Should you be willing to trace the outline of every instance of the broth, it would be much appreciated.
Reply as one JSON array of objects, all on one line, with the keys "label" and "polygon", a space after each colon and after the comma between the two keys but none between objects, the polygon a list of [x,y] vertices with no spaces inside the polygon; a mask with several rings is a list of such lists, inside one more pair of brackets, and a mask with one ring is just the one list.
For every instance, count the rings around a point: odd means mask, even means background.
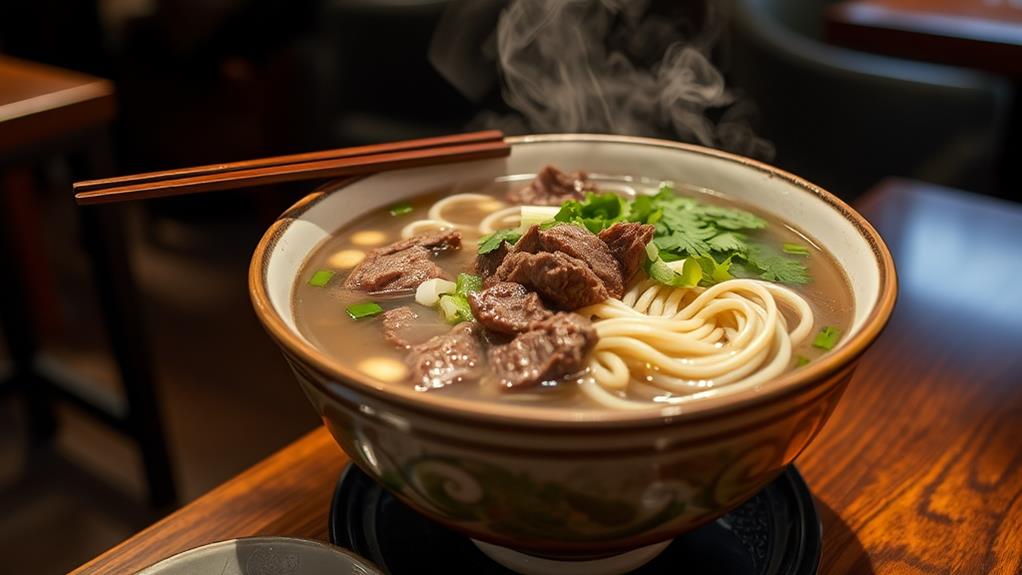
[{"label": "broth", "polygon": [[[452,193],[470,191],[490,198],[468,206],[458,206],[448,212],[449,220],[474,226],[486,216],[510,204],[503,200],[510,189],[522,185],[522,177],[511,177],[500,181],[459,184],[458,189],[435,189],[411,199],[403,213],[393,216],[389,207],[378,209],[340,230],[317,247],[304,263],[294,286],[293,312],[299,332],[317,348],[385,385],[414,385],[406,381],[405,350],[396,348],[383,339],[380,315],[354,321],[345,311],[348,305],[372,300],[387,309],[408,305],[428,319],[437,313],[415,303],[412,295],[382,296],[343,288],[344,278],[367,251],[400,240],[403,226],[425,217],[431,205]],[[677,193],[713,205],[739,208],[754,213],[769,222],[766,228],[749,234],[752,239],[760,239],[776,245],[791,243],[803,245],[810,251],[803,259],[812,279],[808,284],[788,286],[808,302],[813,312],[812,335],[795,349],[788,370],[797,368],[802,358],[812,362],[827,352],[812,346],[813,336],[825,326],[836,326],[842,335],[846,333],[852,318],[852,295],[845,275],[834,259],[813,240],[773,215],[745,206],[719,193],[676,185]],[[579,390],[580,376],[576,375],[525,390],[508,391],[497,385],[492,377],[486,376],[477,382],[465,381],[425,392],[497,401],[530,404],[540,408],[603,409]],[[479,233],[465,231],[461,249],[441,253],[435,260],[448,280],[473,269]],[[600,190],[629,194],[655,192],[658,181],[642,185],[623,179],[593,177]],[[325,287],[309,286],[309,278],[320,269],[337,272]],[[435,321],[437,335],[451,329],[438,316]],[[665,392],[657,401],[669,401],[674,395]],[[621,392],[622,397],[632,397],[628,392]],[[706,381],[706,387],[713,387],[713,381]]]}]

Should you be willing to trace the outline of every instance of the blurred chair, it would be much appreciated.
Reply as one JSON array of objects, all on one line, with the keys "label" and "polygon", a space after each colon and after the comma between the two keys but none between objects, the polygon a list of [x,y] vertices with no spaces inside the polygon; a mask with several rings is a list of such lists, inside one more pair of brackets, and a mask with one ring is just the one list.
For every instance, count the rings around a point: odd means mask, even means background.
[{"label": "blurred chair", "polygon": [[980,192],[991,191],[996,161],[1011,100],[1011,84],[985,74],[968,70],[885,57],[830,46],[821,41],[824,11],[831,0],[732,0],[731,77],[733,84],[757,105],[762,121],[760,135],[774,142],[777,150],[776,164],[817,183],[846,198],[852,198],[885,176],[903,176]]},{"label": "blurred chair", "polygon": [[57,154],[81,159],[93,176],[111,175],[106,132],[116,110],[113,86],[103,79],[0,55],[0,266],[5,271],[0,286],[0,325],[10,352],[10,376],[0,382],[0,391],[13,390],[25,395],[33,440],[40,442],[51,440],[56,430],[52,401],[57,396],[128,436],[138,445],[148,484],[150,501],[156,508],[175,503],[176,491],[158,406],[141,317],[142,304],[133,281],[128,249],[118,206],[79,210],[80,230],[89,255],[110,345],[120,374],[125,397],[109,397],[43,355],[38,335],[38,317],[51,303],[44,293],[51,278],[39,277],[48,267],[39,249],[46,226],[36,206],[35,169],[48,158]]}]

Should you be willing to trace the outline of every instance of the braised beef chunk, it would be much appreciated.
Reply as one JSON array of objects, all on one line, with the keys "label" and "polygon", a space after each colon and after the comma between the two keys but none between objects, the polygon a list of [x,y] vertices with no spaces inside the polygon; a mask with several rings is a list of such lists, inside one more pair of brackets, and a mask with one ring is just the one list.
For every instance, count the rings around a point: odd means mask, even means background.
[{"label": "braised beef chunk", "polygon": [[436,336],[421,344],[413,346],[406,360],[411,370],[411,379],[417,388],[424,389],[438,388],[463,381],[477,380],[482,377],[485,368],[483,351],[479,336],[480,327],[474,323],[461,323],[445,334]]},{"label": "braised beef chunk", "polygon": [[523,188],[511,191],[508,195],[509,202],[530,205],[558,205],[569,200],[579,200],[583,198],[586,191],[596,191],[596,184],[587,179],[587,174],[583,172],[565,173],[550,164],[541,170],[530,184]]},{"label": "braised beef chunk", "polygon": [[622,279],[626,285],[647,259],[646,246],[652,239],[656,228],[651,224],[628,223],[619,223],[600,232],[599,237],[608,247],[620,266]]},{"label": "braised beef chunk", "polygon": [[491,331],[511,335],[528,330],[532,325],[553,315],[544,305],[536,293],[528,291],[523,285],[509,282],[501,282],[481,291],[470,294],[469,301],[473,316],[482,326]]},{"label": "braised beef chunk", "polygon": [[518,283],[536,292],[547,302],[560,309],[573,310],[605,300],[609,297],[608,291],[601,280],[586,263],[579,259],[560,252],[549,252],[531,253],[514,251],[506,257],[493,276],[488,279],[485,284],[488,288],[502,281]]},{"label": "braised beef chunk", "polygon": [[624,283],[619,265],[607,244],[591,232],[577,225],[561,224],[542,231],[539,226],[532,226],[519,240],[515,246],[515,252],[560,252],[583,261],[602,281],[608,293],[613,297],[621,297],[624,292]]},{"label": "braised beef chunk", "polygon": [[406,332],[419,316],[407,306],[397,308],[386,311],[382,315],[382,321],[385,340],[393,345],[400,348],[407,348],[411,347],[411,342],[407,339]]},{"label": "braised beef chunk", "polygon": [[501,385],[511,388],[529,387],[581,371],[586,366],[586,357],[596,344],[598,337],[589,320],[576,314],[562,312],[534,324],[531,330],[519,335],[509,343],[491,348],[488,355],[490,363]]},{"label": "braised beef chunk", "polygon": [[442,276],[442,271],[433,260],[434,252],[461,247],[461,233],[455,230],[442,230],[421,235],[371,250],[366,257],[349,275],[345,280],[344,287],[348,289],[358,289],[372,292],[408,289],[416,287],[423,281]]},{"label": "braised beef chunk", "polygon": [[481,254],[477,255],[475,263],[475,273],[485,279],[493,275],[496,270],[510,251],[508,242],[503,242],[499,248],[486,254]]},{"label": "braised beef chunk", "polygon": [[461,245],[461,231],[446,229],[422,234],[393,243],[370,251],[368,256],[392,254],[416,246],[420,246],[435,252],[450,249],[458,249]]},{"label": "braised beef chunk", "polygon": [[449,329],[447,325],[437,322],[433,312],[419,313],[407,306],[404,306],[386,311],[381,315],[385,340],[397,347],[403,349],[409,349],[414,345],[422,343],[433,337],[446,333]]},{"label": "braised beef chunk", "polygon": [[442,276],[442,271],[433,260],[432,252],[420,246],[413,247],[385,255],[370,255],[357,266],[345,280],[344,287],[350,289],[358,289],[372,292],[397,290],[414,288],[424,280]]}]

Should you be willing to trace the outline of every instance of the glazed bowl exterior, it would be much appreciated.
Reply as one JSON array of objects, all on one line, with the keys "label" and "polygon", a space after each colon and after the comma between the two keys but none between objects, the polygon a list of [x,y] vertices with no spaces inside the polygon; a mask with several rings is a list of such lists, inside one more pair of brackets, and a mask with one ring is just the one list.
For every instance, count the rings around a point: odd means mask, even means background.
[{"label": "glazed bowl exterior", "polygon": [[[432,519],[480,540],[536,554],[600,556],[666,540],[725,514],[762,489],[811,442],[827,420],[852,375],[858,359],[881,331],[893,308],[896,290],[895,273],[889,252],[873,228],[846,204],[810,183],[765,164],[710,149],[660,140],[596,135],[551,135],[513,138],[510,158],[388,172],[359,180],[331,183],[297,203],[272,226],[256,249],[250,272],[250,287],[256,312],[283,352],[302,387],[331,433],[353,462],[407,504]],[[837,348],[814,363],[752,390],[714,395],[686,404],[632,412],[587,412],[476,402],[375,382],[312,346],[295,328],[291,292],[302,262],[328,235],[367,212],[436,188],[534,173],[546,163],[597,173],[671,180],[722,193],[790,221],[833,255],[849,277],[855,307],[851,328]]]}]

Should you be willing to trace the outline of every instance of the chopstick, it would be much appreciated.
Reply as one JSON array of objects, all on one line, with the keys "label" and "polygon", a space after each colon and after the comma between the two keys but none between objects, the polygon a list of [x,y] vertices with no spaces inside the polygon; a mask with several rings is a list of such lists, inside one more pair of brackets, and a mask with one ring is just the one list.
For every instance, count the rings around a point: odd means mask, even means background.
[{"label": "chopstick", "polygon": [[507,156],[511,151],[498,130],[471,133],[282,156],[222,164],[217,164],[78,182],[73,185],[78,205],[90,205],[140,199],[147,199],[304,180],[362,175],[388,170],[462,161]]}]

